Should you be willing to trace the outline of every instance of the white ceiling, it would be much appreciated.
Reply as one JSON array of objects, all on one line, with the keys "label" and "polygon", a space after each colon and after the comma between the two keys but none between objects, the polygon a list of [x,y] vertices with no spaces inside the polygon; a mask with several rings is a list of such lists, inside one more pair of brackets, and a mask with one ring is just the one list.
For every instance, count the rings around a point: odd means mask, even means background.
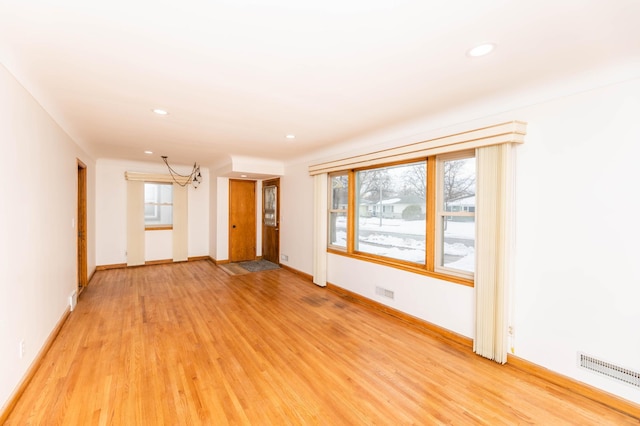
[{"label": "white ceiling", "polygon": [[[382,127],[428,115],[484,97],[573,75],[609,63],[621,62],[640,55],[640,0],[453,0],[449,1],[357,0],[187,0],[172,2],[164,0],[56,1],[0,0],[0,60],[74,139],[96,157],[160,161],[159,155],[167,155],[172,163],[212,165],[233,154],[285,161]],[[485,40],[497,43],[497,50],[484,58],[468,58],[464,52]],[[164,108],[171,113],[163,118],[151,113],[152,108]],[[297,135],[294,141],[284,138],[289,132]],[[145,156],[143,150],[153,150],[153,157]]]}]

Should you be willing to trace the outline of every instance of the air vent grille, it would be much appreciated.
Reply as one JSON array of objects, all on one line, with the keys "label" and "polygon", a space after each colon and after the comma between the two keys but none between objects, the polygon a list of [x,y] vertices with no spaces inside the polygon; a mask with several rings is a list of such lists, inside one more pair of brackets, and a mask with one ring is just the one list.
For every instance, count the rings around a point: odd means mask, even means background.
[{"label": "air vent grille", "polygon": [[640,372],[635,371],[610,363],[582,353],[578,353],[580,367],[596,372],[609,377],[618,381],[626,383],[636,387],[640,388]]},{"label": "air vent grille", "polygon": [[375,290],[376,294],[390,299],[394,299],[394,292],[391,290],[386,289],[381,287],[376,287]]}]

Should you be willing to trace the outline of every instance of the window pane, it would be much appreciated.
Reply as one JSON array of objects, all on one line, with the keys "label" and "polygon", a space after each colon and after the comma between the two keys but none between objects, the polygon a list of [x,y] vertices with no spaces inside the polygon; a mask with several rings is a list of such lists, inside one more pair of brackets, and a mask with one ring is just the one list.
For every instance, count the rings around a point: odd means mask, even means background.
[{"label": "window pane", "polygon": [[356,172],[356,176],[358,220],[356,224],[356,250],[364,252],[420,264],[425,264],[426,225],[425,220],[426,204],[425,200],[426,188],[426,161]]},{"label": "window pane", "polygon": [[171,184],[160,184],[158,185],[159,189],[159,202],[161,203],[165,203],[172,204],[173,185]]},{"label": "window pane", "polygon": [[475,218],[467,216],[450,216],[448,217],[443,217],[442,229],[443,235],[441,241],[443,241],[441,266],[456,269],[467,272],[475,272]]},{"label": "window pane", "polygon": [[347,240],[346,227],[347,220],[347,216],[345,212],[330,212],[329,233],[329,244],[335,246],[346,247]]},{"label": "window pane", "polygon": [[348,174],[342,174],[340,175],[331,175],[329,183],[330,187],[328,241],[330,246],[347,248],[347,214],[349,201],[348,199],[349,195]]},{"label": "window pane", "polygon": [[465,211],[470,211],[469,208],[475,211],[475,182],[476,172],[475,167],[476,163],[474,157],[464,159],[445,161],[443,163],[443,180],[442,185],[443,195],[444,211],[450,211],[454,212]]},{"label": "window pane", "polygon": [[331,197],[330,204],[329,208],[333,210],[346,210],[348,207],[348,175],[339,175],[337,176],[332,176],[330,181],[331,189]]},{"label": "window pane", "polygon": [[145,204],[144,208],[145,214],[145,220],[153,220],[159,218],[158,206],[154,204]]},{"label": "window pane", "polygon": [[144,208],[145,216],[145,226],[172,226],[172,202],[173,184],[145,183],[145,204]]}]

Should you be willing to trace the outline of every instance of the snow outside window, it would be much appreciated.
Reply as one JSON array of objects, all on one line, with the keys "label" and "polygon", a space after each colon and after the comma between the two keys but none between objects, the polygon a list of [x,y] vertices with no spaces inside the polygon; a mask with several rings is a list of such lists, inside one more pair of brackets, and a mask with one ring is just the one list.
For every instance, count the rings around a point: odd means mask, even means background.
[{"label": "snow outside window", "polygon": [[329,211],[328,242],[329,246],[340,249],[346,249],[347,245],[347,223],[349,196],[348,186],[348,173],[343,173],[330,175]]},{"label": "snow outside window", "polygon": [[475,268],[475,217],[476,195],[476,162],[473,152],[453,155],[439,156],[437,168],[437,183],[436,240],[436,271],[451,273],[472,278]]},{"label": "snow outside window", "polygon": [[356,172],[356,197],[355,208],[357,209],[354,247],[356,251],[413,263],[424,265],[426,260],[426,161],[363,170]]}]

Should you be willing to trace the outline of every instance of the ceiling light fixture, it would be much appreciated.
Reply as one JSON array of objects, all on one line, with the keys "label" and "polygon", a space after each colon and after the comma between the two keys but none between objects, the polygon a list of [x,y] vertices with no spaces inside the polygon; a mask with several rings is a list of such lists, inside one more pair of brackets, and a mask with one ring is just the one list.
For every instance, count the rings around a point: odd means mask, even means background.
[{"label": "ceiling light fixture", "polygon": [[287,134],[286,137],[288,139],[295,139],[295,135],[293,134]]},{"label": "ceiling light fixture", "polygon": [[[191,183],[194,188],[198,188],[202,181],[203,180],[200,171],[200,166],[194,163],[192,171],[189,174],[185,175],[177,173],[168,163],[168,156],[162,156],[162,158],[167,167],[174,182],[183,187]],[[177,179],[177,177],[181,179]]]},{"label": "ceiling light fixture", "polygon": [[151,110],[156,114],[161,115],[168,115],[168,111],[162,109],[156,108]]},{"label": "ceiling light fixture", "polygon": [[149,155],[153,154],[153,151],[147,150],[146,151],[145,149],[144,154]]},{"label": "ceiling light fixture", "polygon": [[467,51],[467,56],[472,57],[479,57],[487,55],[493,51],[496,47],[497,46],[493,43],[483,43],[472,48]]}]

